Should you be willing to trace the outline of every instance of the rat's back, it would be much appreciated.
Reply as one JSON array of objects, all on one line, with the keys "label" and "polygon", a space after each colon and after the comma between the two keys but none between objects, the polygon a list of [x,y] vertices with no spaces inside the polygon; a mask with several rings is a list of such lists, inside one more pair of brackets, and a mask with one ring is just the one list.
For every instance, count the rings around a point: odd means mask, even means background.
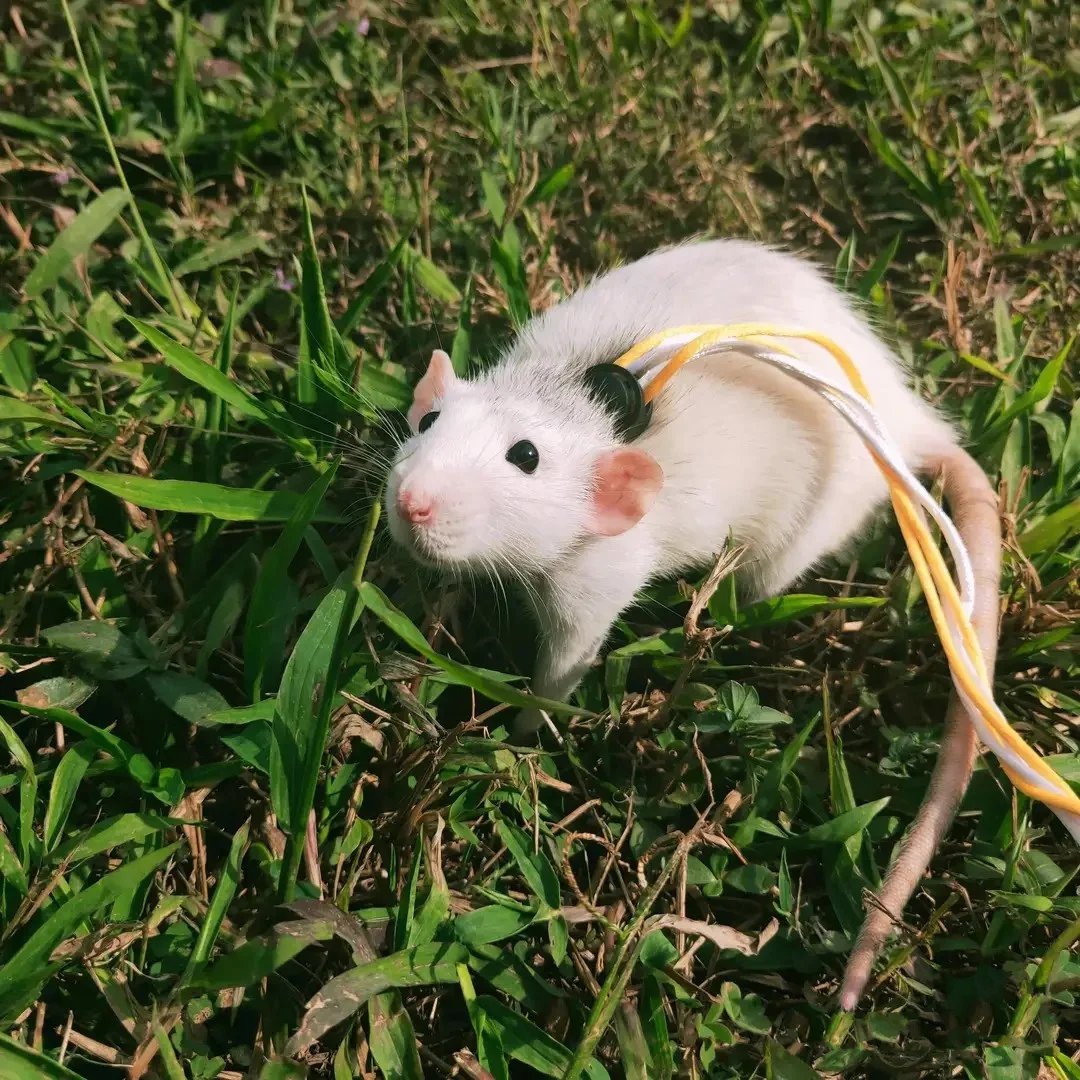
[{"label": "rat's back", "polygon": [[[658,573],[671,573],[710,560],[728,535],[748,546],[755,579],[762,594],[779,591],[825,556],[836,553],[859,530],[886,495],[886,486],[863,443],[831,408],[806,387],[748,355],[739,353],[706,358],[684,367],[656,401],[653,422],[636,444],[664,468],[664,488],[655,506],[638,528],[659,546]],[[639,340],[680,325],[757,322],[822,332],[838,343],[854,360],[897,445],[912,467],[954,441],[949,427],[910,389],[900,360],[884,345],[848,300],[811,262],[746,240],[693,242],[664,250],[606,273],[526,326],[503,364],[542,383],[540,372],[576,375],[596,363],[611,361]],[[785,342],[806,365],[837,380],[844,377],[834,357],[811,342]]]},{"label": "rat's back", "polygon": [[[521,333],[511,354],[514,363],[539,364],[550,370],[568,365],[582,371],[592,364],[609,360],[645,337],[679,325],[761,322],[819,331],[833,338],[854,357],[883,413],[912,404],[923,417],[931,414],[909,391],[900,361],[883,345],[849,299],[829,281],[816,265],[801,257],[751,241],[724,239],[692,242],[666,248],[602,274],[574,294],[530,321]],[[837,379],[842,374],[835,360],[824,350],[809,343],[792,345],[809,365]]]}]

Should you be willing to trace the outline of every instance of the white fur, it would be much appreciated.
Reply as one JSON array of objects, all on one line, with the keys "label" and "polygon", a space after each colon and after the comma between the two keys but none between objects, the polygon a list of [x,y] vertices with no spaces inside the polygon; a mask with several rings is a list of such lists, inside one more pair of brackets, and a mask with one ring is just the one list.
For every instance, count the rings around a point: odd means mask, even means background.
[{"label": "white fur", "polygon": [[[709,565],[730,537],[748,547],[747,573],[756,596],[778,594],[822,559],[844,549],[884,500],[886,485],[858,436],[825,404],[791,378],[739,353],[687,364],[656,400],[652,424],[633,445],[652,456],[663,469],[665,485],[641,522],[617,537],[596,537],[588,532],[593,462],[616,444],[610,418],[582,392],[581,375],[592,364],[613,360],[637,341],[682,324],[760,322],[825,332],[853,357],[896,444],[912,468],[955,443],[950,427],[909,389],[902,366],[837,289],[808,262],[754,243],[724,240],[697,242],[661,251],[605,274],[567,300],[532,320],[498,363],[473,380],[454,380],[433,406],[441,415],[426,433],[403,444],[389,481],[387,504],[392,533],[420,558],[464,569],[489,569],[523,581],[538,618],[543,642],[532,688],[542,697],[568,697],[603,644],[613,622],[648,580]],[[404,483],[437,500],[439,522],[418,538],[395,511],[396,494]],[[505,460],[506,450],[521,438],[535,443],[541,465],[527,476]],[[839,366],[826,351],[810,343],[788,343],[805,364],[835,378]],[[522,717],[525,728],[538,722],[537,713]]]}]

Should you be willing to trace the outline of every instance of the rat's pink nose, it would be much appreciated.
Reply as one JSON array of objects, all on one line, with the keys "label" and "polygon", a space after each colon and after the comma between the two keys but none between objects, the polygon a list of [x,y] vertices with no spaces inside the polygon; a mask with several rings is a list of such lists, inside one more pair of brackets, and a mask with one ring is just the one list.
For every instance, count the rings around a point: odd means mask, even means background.
[{"label": "rat's pink nose", "polygon": [[410,523],[416,525],[427,525],[433,521],[435,515],[433,499],[429,496],[416,494],[406,489],[400,489],[397,498],[397,504],[400,514]]}]

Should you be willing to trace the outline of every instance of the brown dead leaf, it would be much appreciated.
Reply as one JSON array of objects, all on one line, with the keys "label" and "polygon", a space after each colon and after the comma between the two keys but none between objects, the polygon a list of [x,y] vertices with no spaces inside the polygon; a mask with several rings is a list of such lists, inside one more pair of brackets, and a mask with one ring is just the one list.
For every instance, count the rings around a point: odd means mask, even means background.
[{"label": "brown dead leaf", "polygon": [[468,1050],[461,1050],[454,1055],[454,1063],[462,1074],[474,1080],[494,1080],[493,1075],[483,1067],[472,1053]]},{"label": "brown dead leaf", "polygon": [[150,519],[140,507],[127,501],[122,501],[124,508],[132,524],[136,530],[141,531],[151,528]]},{"label": "brown dead leaf", "polygon": [[151,465],[145,454],[145,449],[146,436],[142,435],[139,439],[137,445],[132,449],[130,457],[131,464],[136,473],[142,476],[148,476],[151,471]]},{"label": "brown dead leaf", "polygon": [[538,783],[543,786],[548,787],[566,794],[574,793],[574,786],[549,775],[540,769],[535,769],[535,776]]},{"label": "brown dead leaf", "polygon": [[234,79],[243,75],[244,71],[242,65],[235,61],[225,58],[210,57],[204,60],[199,67],[199,75],[202,80],[211,81],[226,79]]},{"label": "brown dead leaf", "polygon": [[385,741],[382,731],[358,714],[353,712],[347,712],[338,719],[335,725],[333,738],[336,743],[340,744],[352,738],[358,738],[374,750],[378,754],[382,753]]},{"label": "brown dead leaf", "polygon": [[966,258],[964,252],[957,252],[954,241],[950,240],[947,246],[947,263],[943,286],[947,325],[950,338],[957,351],[962,353],[971,352],[971,332],[964,326],[960,310],[959,299],[963,285]]},{"label": "brown dead leaf", "polygon": [[47,694],[42,691],[38,684],[16,690],[16,698],[19,703],[34,708],[46,709],[51,707],[51,702]]},{"label": "brown dead leaf", "polygon": [[15,238],[17,242],[17,254],[21,254],[31,247],[31,239],[29,230],[23,226],[13,212],[4,205],[0,203],[0,218]]},{"label": "brown dead leaf", "polygon": [[110,926],[82,937],[69,939],[56,947],[50,955],[50,962],[77,959],[84,960],[89,963],[99,963],[125,950],[145,936],[156,936],[157,931],[141,927],[121,929],[116,926]]},{"label": "brown dead leaf", "polygon": [[286,845],[286,839],[284,834],[277,824],[275,816],[271,815],[268,819],[264,820],[261,827],[262,834],[275,858],[283,858]]},{"label": "brown dead leaf", "polygon": [[653,916],[647,922],[649,929],[669,929],[707,939],[719,948],[736,951],[747,956],[755,956],[776,933],[779,927],[778,921],[774,918],[757,936],[750,936],[729,926],[702,921],[671,914]]},{"label": "brown dead leaf", "polygon": [[[195,872],[196,883],[203,898],[209,899],[209,886],[207,870],[205,841],[202,828],[195,824],[185,823],[182,827],[190,849]],[[171,810],[171,816],[183,819],[187,822],[199,822],[203,821],[202,806],[211,788],[188,790],[183,797]]]}]

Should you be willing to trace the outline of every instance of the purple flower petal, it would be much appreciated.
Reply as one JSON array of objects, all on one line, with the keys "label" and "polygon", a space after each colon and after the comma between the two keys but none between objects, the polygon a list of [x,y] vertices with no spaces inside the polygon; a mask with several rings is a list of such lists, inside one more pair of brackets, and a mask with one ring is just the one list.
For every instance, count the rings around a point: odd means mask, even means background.
[{"label": "purple flower petal", "polygon": [[358,36],[365,37],[368,35],[370,28],[370,19],[365,16],[357,21],[355,25],[355,31]]}]

